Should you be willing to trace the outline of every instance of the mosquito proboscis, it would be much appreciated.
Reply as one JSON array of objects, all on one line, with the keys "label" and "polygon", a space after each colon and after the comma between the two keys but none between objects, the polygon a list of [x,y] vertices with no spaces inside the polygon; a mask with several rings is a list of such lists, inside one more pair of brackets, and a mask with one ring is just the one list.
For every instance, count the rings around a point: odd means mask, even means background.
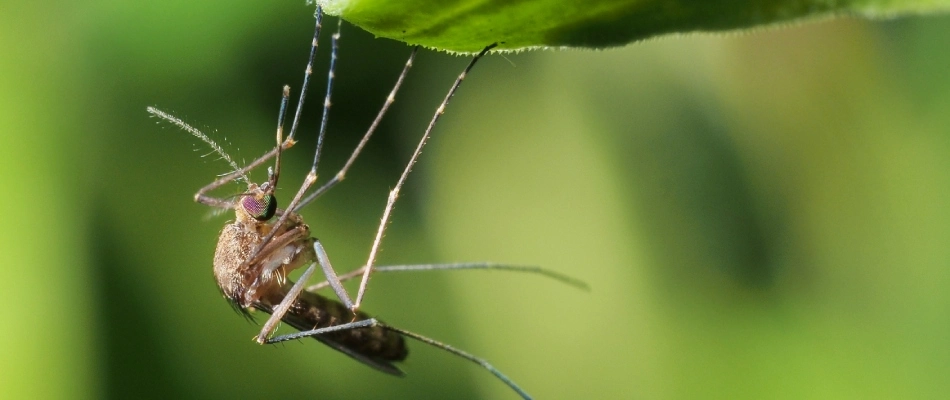
[{"label": "mosquito proboscis", "polygon": [[[254,340],[261,344],[270,344],[311,337],[379,371],[399,376],[403,373],[392,363],[404,360],[409,353],[403,337],[409,337],[474,362],[490,372],[525,399],[531,397],[509,378],[485,360],[433,339],[383,323],[360,310],[371,272],[479,269],[490,269],[537,273],[586,290],[586,283],[556,272],[535,267],[478,262],[470,263],[375,266],[382,238],[400,191],[438,120],[463,80],[478,60],[496,45],[489,45],[473,58],[456,80],[435,113],[399,179],[389,195],[366,264],[346,274],[337,275],[320,240],[311,236],[310,229],[297,211],[342,181],[387,112],[413,63],[419,47],[414,48],[383,106],[344,166],[330,179],[313,190],[327,126],[340,35],[341,21],[332,37],[327,89],[313,163],[302,185],[286,208],[279,209],[274,195],[281,172],[281,153],[294,146],[322,26],[322,10],[317,6],[315,29],[305,76],[289,133],[284,138],[284,124],[291,88],[284,86],[279,112],[275,148],[245,166],[218,178],[195,193],[195,201],[215,208],[235,210],[235,220],[225,225],[220,234],[214,258],[214,276],[223,295],[238,311],[247,315],[255,309],[271,314]],[[220,146],[201,132],[180,119],[153,107],[147,107],[148,112],[189,132],[207,143],[233,166],[235,165]],[[219,198],[207,194],[234,180],[247,181],[247,190],[235,196]],[[251,183],[246,174],[272,158],[275,164],[268,171],[268,180],[260,184]],[[342,286],[342,281],[362,277],[355,302]],[[297,333],[272,336],[281,321],[297,329]],[[319,265],[326,280],[316,285],[306,286]],[[328,299],[313,291],[327,286],[331,287],[339,301]],[[288,273],[299,268],[305,269],[296,282],[289,280]]]}]

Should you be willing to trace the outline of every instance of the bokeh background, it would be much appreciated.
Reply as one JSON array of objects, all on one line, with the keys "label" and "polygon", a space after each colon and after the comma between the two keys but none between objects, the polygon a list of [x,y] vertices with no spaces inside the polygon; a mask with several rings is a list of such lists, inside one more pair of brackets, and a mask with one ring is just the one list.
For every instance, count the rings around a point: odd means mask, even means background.
[{"label": "bokeh background", "polygon": [[[380,260],[384,264],[481,260],[543,266],[589,281],[593,291],[580,291],[537,276],[479,271],[376,275],[364,308],[395,325],[445,341],[488,359],[538,398],[752,398],[942,398],[950,386],[950,117],[950,16],[932,16],[873,22],[839,19],[736,34],[675,36],[608,51],[539,52],[489,57],[475,68],[441,122],[398,203]],[[239,159],[250,161],[271,146],[281,85],[299,89],[312,31],[312,9],[299,2],[232,1],[6,2],[0,8],[0,161],[2,225],[0,232],[0,331],[0,398],[516,398],[505,386],[469,362],[413,342],[402,380],[378,373],[311,340],[264,348],[250,342],[258,327],[237,316],[221,298],[210,275],[217,232],[229,216],[208,217],[208,209],[191,201],[195,191],[228,168],[188,134],[147,116],[145,106],[156,105],[204,129]],[[340,272],[363,264],[387,195],[441,97],[468,59],[424,51],[386,121],[344,183],[303,212]],[[345,23],[323,175],[335,172],[372,119],[410,51],[403,43],[376,39]],[[328,45],[322,49],[297,148],[287,154],[282,183],[285,202],[304,176],[311,155],[325,78]]]}]

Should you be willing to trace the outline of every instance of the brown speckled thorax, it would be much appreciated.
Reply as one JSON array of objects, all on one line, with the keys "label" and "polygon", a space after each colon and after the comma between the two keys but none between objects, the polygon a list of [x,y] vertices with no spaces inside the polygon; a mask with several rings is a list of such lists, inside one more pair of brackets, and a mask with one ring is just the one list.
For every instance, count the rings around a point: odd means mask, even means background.
[{"label": "brown speckled thorax", "polygon": [[[242,311],[254,308],[269,313],[282,302],[293,284],[287,277],[288,273],[298,268],[307,266],[316,260],[309,228],[298,214],[292,212],[280,227],[276,227],[274,222],[257,220],[244,208],[244,202],[238,200],[234,206],[236,218],[222,229],[215,252],[213,269],[216,281],[225,298]],[[331,333],[313,338],[385,372],[398,374],[398,370],[389,366],[388,361],[402,361],[409,354],[403,338],[395,332],[378,327],[369,327]],[[362,312],[354,313],[342,304],[313,293],[304,291],[298,296],[281,321],[301,331],[332,326],[372,317]],[[249,260],[256,248],[273,229],[278,229],[274,237],[253,259]],[[263,195],[262,189],[252,183],[243,197]]]},{"label": "brown speckled thorax", "polygon": [[[315,258],[313,254],[312,245],[313,239],[309,237],[309,228],[297,214],[292,214],[278,231],[270,245],[277,244],[277,238],[291,230],[299,232],[292,242],[268,252],[263,251],[256,257],[257,261],[248,263],[248,258],[274,227],[272,222],[259,222],[245,211],[241,202],[237,201],[234,206],[236,219],[223,227],[220,234],[214,257],[214,273],[216,281],[226,298],[242,308],[252,307],[264,293],[281,289],[286,280],[287,273],[304,265]],[[248,190],[248,196],[260,190],[257,186],[252,184]]]}]

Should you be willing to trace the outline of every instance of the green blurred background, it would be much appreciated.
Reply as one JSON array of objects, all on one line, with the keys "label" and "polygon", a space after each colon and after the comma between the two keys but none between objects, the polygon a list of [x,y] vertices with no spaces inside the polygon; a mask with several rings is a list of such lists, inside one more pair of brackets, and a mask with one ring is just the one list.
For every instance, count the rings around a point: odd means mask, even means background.
[{"label": "green blurred background", "polygon": [[[538,398],[829,398],[942,398],[950,387],[950,210],[950,17],[942,16],[875,22],[842,19],[739,34],[666,38],[608,51],[537,52],[484,59],[459,91],[404,190],[380,257],[383,264],[481,260],[543,266],[587,280],[594,289],[588,294],[536,276],[475,271],[379,275],[372,280],[364,309],[397,326],[435,337],[487,358]],[[0,171],[4,188],[0,270],[3,342],[0,346],[0,398],[516,398],[507,388],[474,365],[413,342],[404,380],[380,374],[310,340],[263,348],[250,342],[259,329],[232,312],[210,278],[216,234],[229,216],[207,218],[208,209],[192,202],[194,191],[228,169],[190,135],[148,117],[144,108],[157,105],[209,132],[240,159],[251,160],[271,145],[281,85],[299,88],[312,30],[312,9],[299,2],[204,1],[4,3],[0,10]],[[303,212],[316,236],[324,242],[339,272],[358,266],[365,260],[386,196],[438,102],[467,60],[424,51],[385,123],[343,184]],[[335,172],[372,119],[410,51],[404,44],[374,38],[345,24],[323,176]],[[285,202],[308,168],[323,89],[328,46],[322,49],[298,148],[288,153],[282,183]]]}]

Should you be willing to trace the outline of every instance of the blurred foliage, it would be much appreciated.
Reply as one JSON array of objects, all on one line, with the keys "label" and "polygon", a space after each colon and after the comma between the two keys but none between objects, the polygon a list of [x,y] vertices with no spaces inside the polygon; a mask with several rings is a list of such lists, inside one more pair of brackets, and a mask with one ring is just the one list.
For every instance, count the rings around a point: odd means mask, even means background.
[{"label": "blurred foliage", "polygon": [[903,14],[944,13],[950,9],[950,0],[640,0],[328,0],[314,0],[324,7],[328,14],[338,16],[378,36],[452,52],[476,53],[490,43],[497,43],[500,50],[521,50],[535,48],[600,48],[620,46],[660,35],[747,29],[796,20],[846,15],[874,18],[889,18]]},{"label": "blurred foliage", "polygon": [[[875,23],[842,19],[744,35],[684,37],[653,41],[610,52],[541,52],[482,60],[459,91],[404,190],[380,257],[385,264],[482,260],[542,266],[585,279],[594,289],[589,294],[534,276],[479,272],[378,275],[372,280],[364,309],[399,327],[428,335],[487,358],[538,398],[938,398],[948,391],[950,249],[950,112],[950,18],[914,18]],[[228,169],[191,136],[147,116],[145,106],[159,106],[208,131],[240,159],[251,160],[271,145],[282,84],[299,89],[312,31],[312,10],[298,3],[172,2],[9,3],[0,14],[0,172],[6,189],[0,208],[7,211],[0,248],[4,342],[0,346],[0,398],[515,398],[504,385],[468,362],[412,342],[403,380],[380,374],[312,340],[265,347],[250,342],[259,329],[231,311],[211,279],[211,260],[217,233],[228,216],[206,218],[209,209],[191,202],[194,191]],[[303,212],[340,272],[364,263],[387,194],[439,101],[467,60],[424,51],[380,131],[343,184]],[[373,118],[410,50],[345,24],[323,177],[336,171]],[[322,67],[315,76],[298,147],[287,153],[281,200],[301,182],[310,160],[326,74]],[[317,65],[328,63],[325,45]]]}]

